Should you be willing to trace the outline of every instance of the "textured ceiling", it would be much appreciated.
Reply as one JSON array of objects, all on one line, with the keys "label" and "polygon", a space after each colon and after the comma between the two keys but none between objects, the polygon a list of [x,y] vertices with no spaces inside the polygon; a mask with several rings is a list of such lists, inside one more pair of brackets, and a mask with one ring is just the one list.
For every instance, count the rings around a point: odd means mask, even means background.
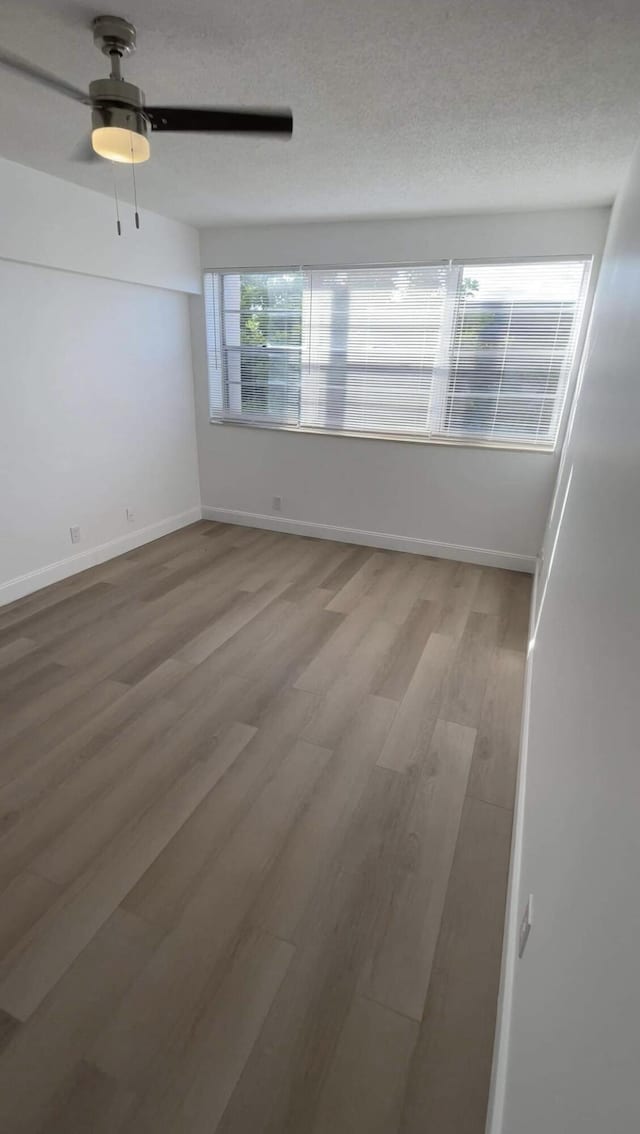
[{"label": "textured ceiling", "polygon": [[[139,169],[138,188],[141,205],[198,225],[230,222],[463,212],[604,203],[613,198],[640,126],[640,0],[244,0],[128,0],[124,14],[138,26],[138,51],[124,74],[144,88],[150,104],[290,105],[294,113],[294,139],[289,143],[225,137],[152,137],[152,161]],[[112,172],[106,162],[86,167],[69,158],[88,124],[88,109],[0,71],[0,155],[105,192],[111,192]],[[0,39],[4,46],[81,85],[106,74],[106,61],[93,46],[89,23],[102,8],[73,0],[1,0]],[[118,171],[123,194],[129,195],[129,171]]]}]

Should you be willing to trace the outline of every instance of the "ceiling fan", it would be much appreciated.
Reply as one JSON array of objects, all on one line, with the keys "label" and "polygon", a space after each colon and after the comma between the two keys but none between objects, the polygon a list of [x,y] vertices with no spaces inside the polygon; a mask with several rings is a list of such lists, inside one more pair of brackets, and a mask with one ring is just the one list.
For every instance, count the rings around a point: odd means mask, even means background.
[{"label": "ceiling fan", "polygon": [[133,24],[121,17],[102,15],[92,21],[94,43],[111,59],[110,77],[90,82],[88,94],[72,84],[17,56],[0,48],[0,64],[68,97],[91,107],[92,126],[91,147],[86,147],[85,156],[91,160],[95,154],[112,161],[135,164],[146,161],[150,155],[149,132],[210,133],[242,133],[291,137],[293,122],[290,110],[232,109],[205,107],[163,107],[146,105],[143,90],[123,79],[121,71],[122,60],[134,52],[136,45],[136,30]]}]

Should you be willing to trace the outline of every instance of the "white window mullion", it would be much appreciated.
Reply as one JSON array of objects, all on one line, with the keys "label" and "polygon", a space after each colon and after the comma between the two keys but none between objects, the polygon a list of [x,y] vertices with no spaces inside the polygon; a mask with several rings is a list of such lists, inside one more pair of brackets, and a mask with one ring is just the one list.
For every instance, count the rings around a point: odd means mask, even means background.
[{"label": "white window mullion", "polygon": [[447,282],[447,291],[435,364],[428,410],[428,432],[433,436],[441,435],[444,429],[451,381],[451,361],[454,344],[454,333],[458,309],[461,299],[461,288],[463,269],[461,265],[450,264]]}]

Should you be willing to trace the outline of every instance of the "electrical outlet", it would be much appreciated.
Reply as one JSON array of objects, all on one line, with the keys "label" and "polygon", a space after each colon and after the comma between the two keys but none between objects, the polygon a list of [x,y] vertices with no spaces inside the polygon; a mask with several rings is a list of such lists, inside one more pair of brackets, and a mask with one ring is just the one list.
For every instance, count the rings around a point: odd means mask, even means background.
[{"label": "electrical outlet", "polygon": [[521,920],[519,932],[519,944],[518,954],[521,959],[527,944],[532,926],[533,916],[533,896],[530,894]]},{"label": "electrical outlet", "polygon": [[80,527],[76,525],[69,527],[71,543],[76,544],[80,542],[81,535],[80,532]]},{"label": "electrical outlet", "polygon": [[272,501],[272,507],[273,511],[281,512],[282,508],[282,496],[273,496]]},{"label": "electrical outlet", "polygon": [[135,514],[133,509],[126,507],[126,518],[129,523],[133,523],[135,519]]}]

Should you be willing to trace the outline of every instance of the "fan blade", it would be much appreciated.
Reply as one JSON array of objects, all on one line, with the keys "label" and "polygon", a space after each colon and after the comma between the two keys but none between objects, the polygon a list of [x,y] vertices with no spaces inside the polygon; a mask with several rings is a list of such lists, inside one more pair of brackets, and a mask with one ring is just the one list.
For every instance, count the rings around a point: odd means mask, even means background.
[{"label": "fan blade", "polygon": [[87,136],[80,141],[74,148],[70,155],[70,160],[76,162],[89,163],[98,162],[102,160],[99,155],[95,152],[91,143],[91,139]]},{"label": "fan blade", "polygon": [[168,107],[147,107],[143,110],[149,120],[153,131],[223,133],[243,133],[291,136],[293,127],[292,113],[288,110],[264,110]]},{"label": "fan blade", "polygon": [[91,105],[89,95],[66,81],[62,80],[36,65],[12,53],[0,48],[0,65],[36,82],[46,87],[86,105]]}]

